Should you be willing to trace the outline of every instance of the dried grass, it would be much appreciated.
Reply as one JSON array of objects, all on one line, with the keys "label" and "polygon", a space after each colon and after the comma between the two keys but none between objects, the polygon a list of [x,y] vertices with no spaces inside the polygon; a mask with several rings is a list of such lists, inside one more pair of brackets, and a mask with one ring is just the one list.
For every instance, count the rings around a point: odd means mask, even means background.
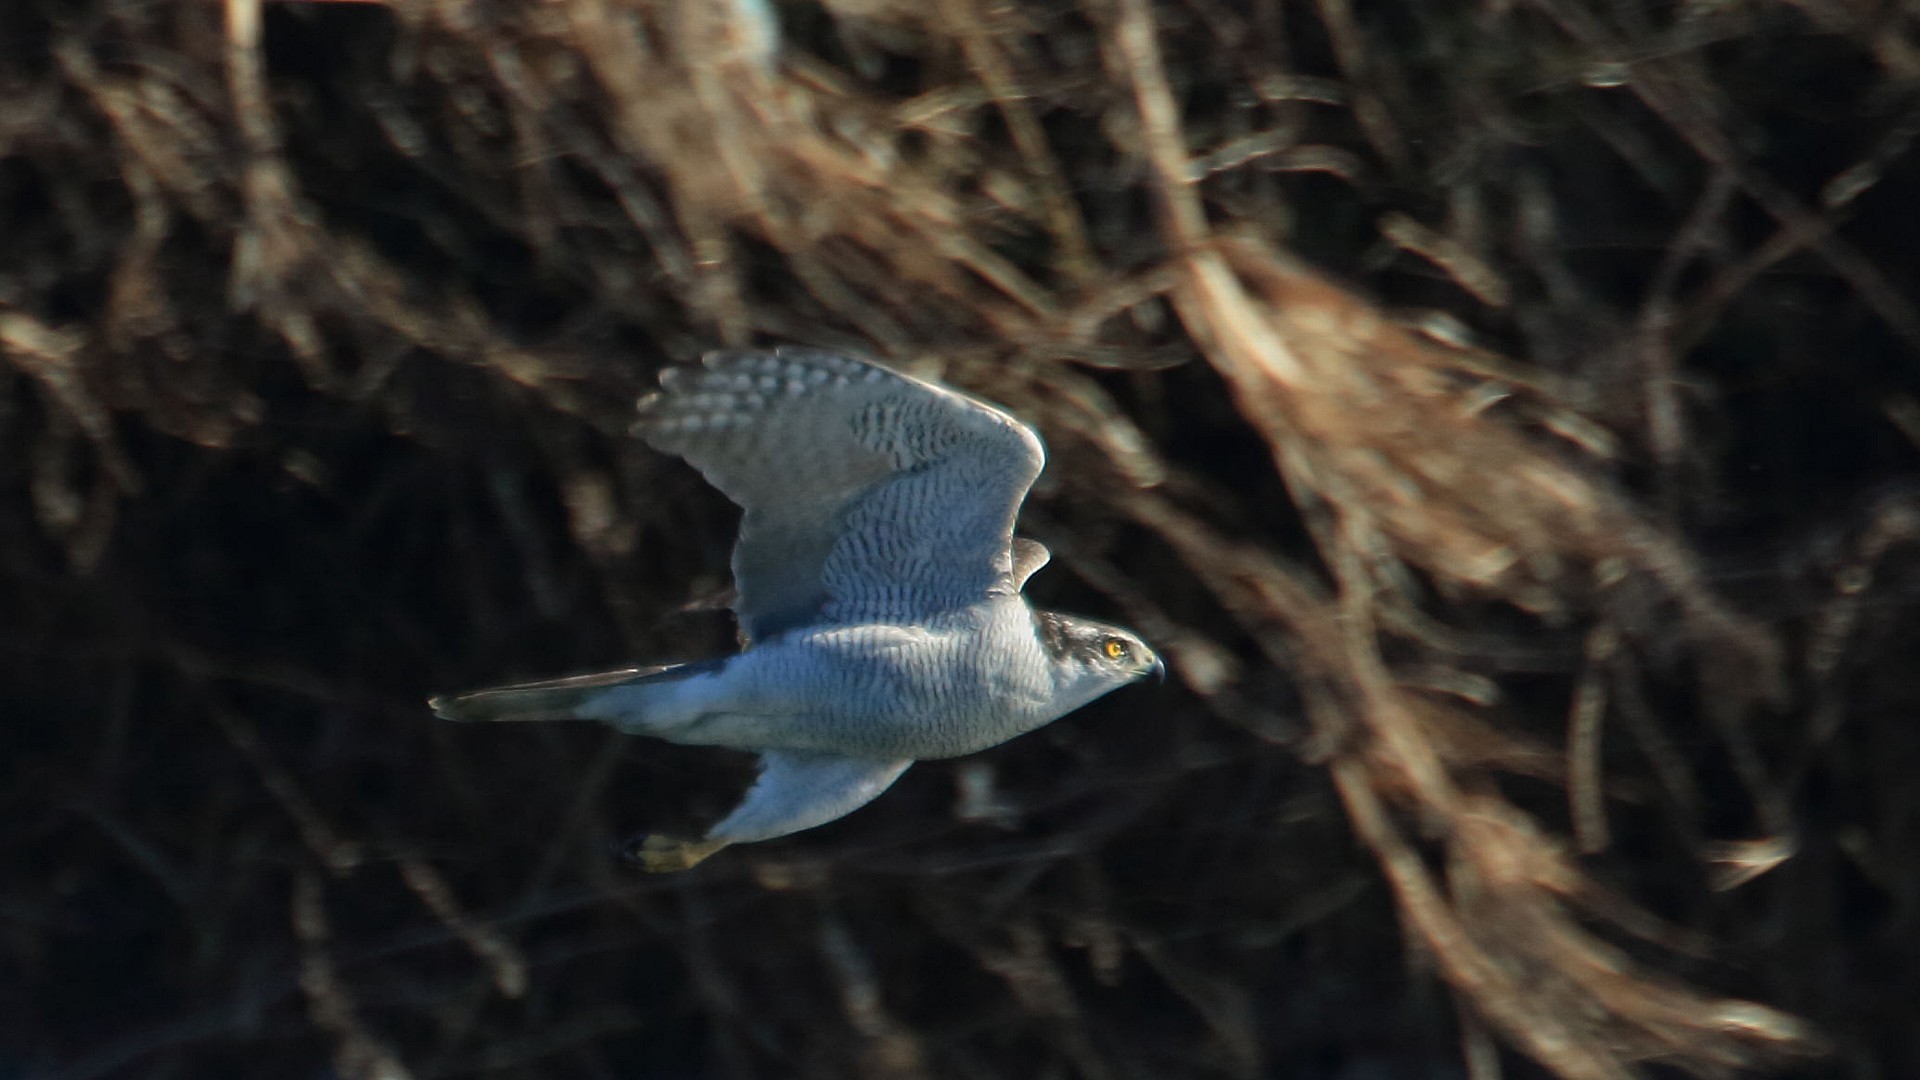
[{"label": "dried grass", "polygon": [[[1164,3],[633,2],[149,5],[103,0],[6,14],[0,158],[10,244],[0,267],[0,558],[16,607],[0,638],[8,785],[0,1075],[771,1076],[1556,1075],[1901,1075],[1919,1067],[1905,1030],[1920,964],[1910,710],[1912,495],[1920,315],[1910,303],[1916,12],[1803,5]],[[1059,559],[1035,586],[1051,600],[1118,612],[1169,654],[1178,689],[1125,695],[980,761],[918,769],[878,808],[817,834],[735,852],[683,878],[632,878],[605,855],[614,834],[724,805],[732,776],[695,755],[571,727],[476,733],[433,725],[426,690],[724,647],[728,628],[697,609],[722,586],[729,513],[683,471],[624,440],[626,403],[662,363],[767,340],[852,346],[978,390],[1040,424],[1056,455],[1026,521]]]}]

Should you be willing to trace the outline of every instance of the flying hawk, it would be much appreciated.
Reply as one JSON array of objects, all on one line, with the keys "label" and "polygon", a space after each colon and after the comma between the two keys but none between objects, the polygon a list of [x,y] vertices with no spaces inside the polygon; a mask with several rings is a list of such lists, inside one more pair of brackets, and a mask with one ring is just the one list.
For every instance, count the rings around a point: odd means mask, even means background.
[{"label": "flying hawk", "polygon": [[744,511],[732,562],[743,651],[721,659],[573,677],[432,699],[433,711],[452,720],[589,719],[678,743],[758,752],[761,776],[737,808],[699,839],[649,835],[632,847],[632,857],[648,870],[683,870],[729,844],[767,840],[833,821],[878,797],[916,760],[968,755],[1031,731],[1149,673],[1164,674],[1163,662],[1137,636],[1119,627],[1033,608],[1020,590],[1050,556],[1044,545],[1011,535],[1018,509],[1045,462],[1037,433],[999,408],[950,389],[832,351],[786,348],[710,353],[701,366],[665,370],[659,391],[640,400],[634,432],[658,450],[682,456]]}]

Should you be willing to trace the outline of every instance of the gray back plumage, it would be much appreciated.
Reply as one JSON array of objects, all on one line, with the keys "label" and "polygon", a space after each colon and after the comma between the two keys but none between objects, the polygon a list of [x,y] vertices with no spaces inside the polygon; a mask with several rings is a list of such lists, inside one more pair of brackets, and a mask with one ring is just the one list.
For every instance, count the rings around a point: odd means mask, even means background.
[{"label": "gray back plumage", "polygon": [[745,512],[732,560],[737,592],[734,607],[747,638],[756,642],[803,624],[919,619],[1014,591],[1037,564],[1027,550],[1015,575],[1012,529],[1016,512],[1044,463],[1044,449],[1033,431],[1004,411],[960,393],[833,352],[786,347],[772,352],[709,353],[702,367],[663,371],[661,391],[641,401],[635,432],[657,449],[682,456]]}]

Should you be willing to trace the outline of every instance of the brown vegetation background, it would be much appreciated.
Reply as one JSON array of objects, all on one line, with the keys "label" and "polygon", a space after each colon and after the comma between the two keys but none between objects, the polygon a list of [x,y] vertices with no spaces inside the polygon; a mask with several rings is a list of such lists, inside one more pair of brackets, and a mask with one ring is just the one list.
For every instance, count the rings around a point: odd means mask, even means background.
[{"label": "brown vegetation background", "polygon": [[[1920,370],[1920,8],[1895,2],[904,0],[424,0],[383,4],[18,0],[0,19],[0,1077],[1077,1077],[1920,1076],[1920,597]],[[635,829],[705,820],[728,806],[747,764],[573,725],[456,729],[427,715],[428,692],[721,650],[732,510],[688,469],[625,438],[630,403],[662,367],[722,344],[852,347],[1006,403],[1045,432],[1053,458],[1022,523],[1057,554],[1030,591],[1045,604],[1126,621],[1164,649],[1173,673],[976,759],[919,766],[876,805],[840,823],[659,878],[620,866],[608,846]]]}]

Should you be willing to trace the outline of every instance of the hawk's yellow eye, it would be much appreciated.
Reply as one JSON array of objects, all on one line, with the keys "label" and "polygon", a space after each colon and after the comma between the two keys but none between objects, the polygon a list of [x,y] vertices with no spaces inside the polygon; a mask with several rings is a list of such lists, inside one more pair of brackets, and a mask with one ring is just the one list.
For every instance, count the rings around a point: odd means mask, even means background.
[{"label": "hawk's yellow eye", "polygon": [[1105,642],[1104,651],[1110,659],[1118,660],[1124,658],[1129,650],[1124,642],[1116,638],[1110,638]]}]

